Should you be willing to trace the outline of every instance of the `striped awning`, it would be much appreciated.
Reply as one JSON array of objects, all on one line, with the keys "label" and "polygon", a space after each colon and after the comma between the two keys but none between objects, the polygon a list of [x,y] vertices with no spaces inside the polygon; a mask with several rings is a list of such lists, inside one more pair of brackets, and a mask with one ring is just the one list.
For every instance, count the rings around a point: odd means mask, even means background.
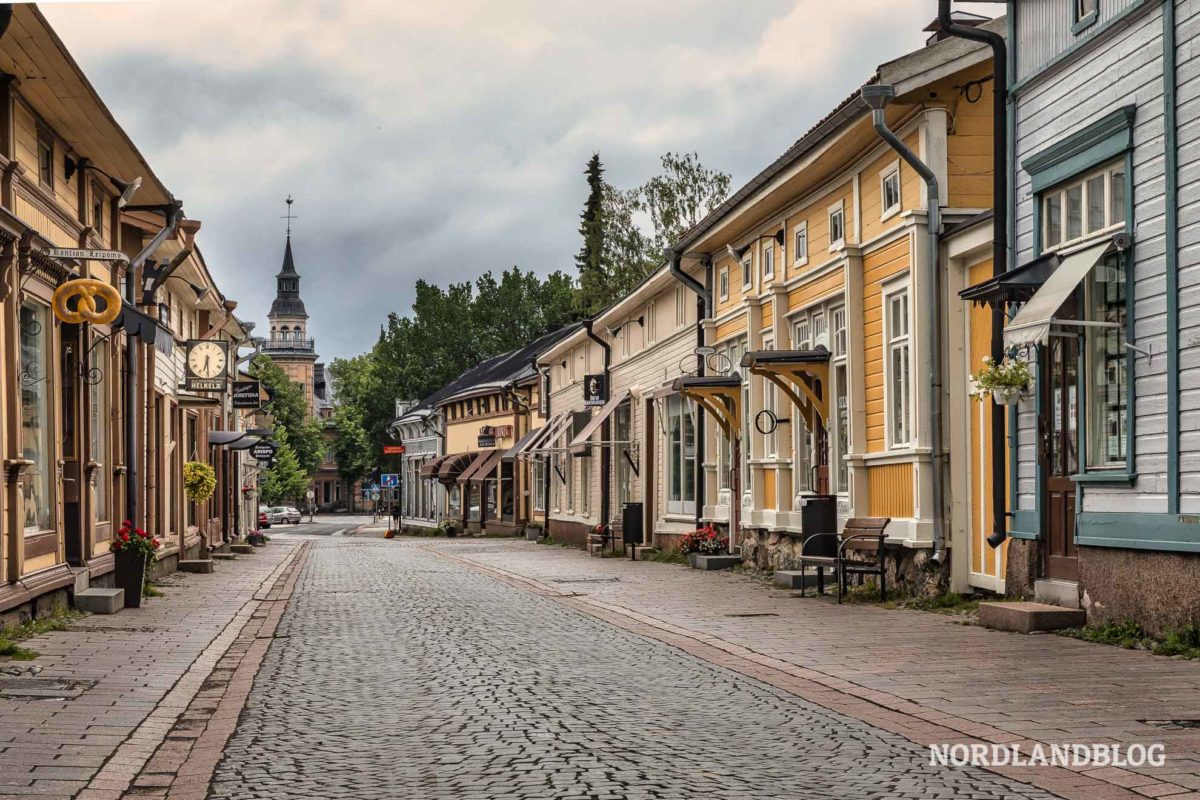
[{"label": "striped awning", "polygon": [[484,480],[490,475],[503,456],[505,451],[499,449],[480,453],[474,463],[457,478],[457,483],[478,482]]},{"label": "striped awning", "polygon": [[438,481],[445,485],[451,485],[455,483],[460,475],[472,465],[482,454],[478,452],[474,453],[460,453],[450,455],[444,458],[438,469]]},{"label": "striped awning", "polygon": [[419,475],[423,479],[433,480],[438,478],[438,471],[441,465],[448,456],[439,456],[428,461],[420,467]]},{"label": "striped awning", "polygon": [[571,441],[568,446],[572,453],[581,453],[586,449],[592,436],[611,415],[616,409],[629,395],[629,389],[622,389],[613,394],[609,401],[587,423]]}]

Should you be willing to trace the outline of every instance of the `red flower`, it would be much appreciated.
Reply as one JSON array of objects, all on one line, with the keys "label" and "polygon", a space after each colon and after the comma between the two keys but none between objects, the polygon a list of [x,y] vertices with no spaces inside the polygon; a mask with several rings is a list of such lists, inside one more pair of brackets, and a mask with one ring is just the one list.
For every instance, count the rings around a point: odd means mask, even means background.
[{"label": "red flower", "polygon": [[124,528],[132,528],[133,523],[129,520],[125,520],[122,524],[123,529]]},{"label": "red flower", "polygon": [[122,541],[127,542],[131,539],[128,532],[122,531],[120,534]]},{"label": "red flower", "polygon": [[154,548],[158,548],[160,544],[158,539],[156,538],[151,541]]}]

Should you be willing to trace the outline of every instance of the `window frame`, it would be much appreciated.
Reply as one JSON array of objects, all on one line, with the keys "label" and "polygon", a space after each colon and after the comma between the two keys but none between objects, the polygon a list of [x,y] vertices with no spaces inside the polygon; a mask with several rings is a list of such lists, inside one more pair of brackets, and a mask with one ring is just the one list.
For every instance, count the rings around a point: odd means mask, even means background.
[{"label": "window frame", "polygon": [[656,309],[656,300],[652,299],[646,306],[645,311],[644,335],[643,337],[646,345],[654,344],[658,341],[657,332]]},{"label": "window frame", "polygon": [[775,276],[775,243],[773,239],[764,245],[760,253],[761,263],[761,276],[763,281],[773,280]]},{"label": "window frame", "polygon": [[1098,20],[1099,12],[1099,0],[1073,0],[1072,7],[1072,33],[1077,35],[1087,29]]},{"label": "window frame", "polygon": [[[834,252],[845,247],[846,226],[845,207],[844,201],[840,200],[827,208],[827,222],[829,238],[828,248],[830,252]],[[834,221],[835,215],[838,219],[838,224],[840,236],[835,239],[833,235],[834,229]]]},{"label": "window frame", "polygon": [[722,301],[727,301],[730,295],[729,278],[729,270],[727,266],[720,267],[718,275],[719,299]]},{"label": "window frame", "polygon": [[[1128,223],[1128,165],[1125,159],[1108,160],[1103,164],[1046,188],[1035,195],[1035,207],[1038,213],[1037,228],[1039,245],[1037,250],[1042,254],[1071,249],[1084,242],[1125,229]],[[1104,223],[1101,227],[1089,230],[1089,209],[1090,193],[1089,184],[1097,177],[1104,177]],[[1080,234],[1068,239],[1068,191],[1079,187],[1080,223]],[[1121,200],[1120,217],[1114,216],[1116,189],[1119,184]],[[1051,241],[1050,230],[1053,222],[1057,222],[1059,240]],[[1053,200],[1057,200],[1057,219],[1052,219],[1049,208]]]},{"label": "window frame", "polygon": [[808,241],[807,220],[803,220],[794,227],[793,232],[793,265],[797,267],[802,267],[807,265],[809,260],[808,253]]},{"label": "window frame", "polygon": [[[881,221],[889,219],[900,213],[903,207],[901,172],[901,167],[899,158],[879,172],[880,187]],[[888,180],[895,178],[895,205],[887,205],[887,188]]]},{"label": "window frame", "polygon": [[[666,490],[664,494],[667,514],[671,516],[693,515],[696,509],[695,478],[698,468],[696,410],[693,402],[673,393],[665,399],[666,428],[663,452],[666,456]],[[673,459],[673,451],[676,446],[674,421],[679,418],[678,437],[679,460],[677,466]],[[689,460],[687,453],[687,428],[685,424],[690,419],[692,454]],[[689,500],[689,485],[685,463],[690,460],[692,464]]]},{"label": "window frame", "polygon": [[56,174],[55,164],[56,156],[55,137],[48,131],[39,126],[37,134],[38,172],[38,182],[41,187],[53,193]]},{"label": "window frame", "polygon": [[751,289],[753,282],[753,270],[751,253],[747,252],[741,259],[741,268],[743,281],[742,284],[743,293]]},{"label": "window frame", "polygon": [[[888,450],[911,449],[915,438],[912,383],[912,300],[907,279],[885,289],[883,296],[883,336],[885,377],[884,384],[885,406],[885,441]],[[897,300],[903,301],[899,307],[904,309],[904,333],[897,335],[893,333],[893,322]],[[905,367],[903,374],[896,376],[893,364],[893,352],[900,350],[904,353]],[[897,425],[894,394],[896,390],[900,392],[904,415],[902,428]]]}]

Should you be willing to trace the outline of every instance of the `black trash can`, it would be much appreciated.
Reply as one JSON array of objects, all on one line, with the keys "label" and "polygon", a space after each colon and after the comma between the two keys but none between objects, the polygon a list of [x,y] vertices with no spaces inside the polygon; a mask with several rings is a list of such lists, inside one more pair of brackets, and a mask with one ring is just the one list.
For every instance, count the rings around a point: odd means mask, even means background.
[{"label": "black trash can", "polygon": [[[837,533],[837,495],[805,495],[802,499],[804,503],[802,509],[802,535],[805,542],[814,534],[823,533]],[[806,544],[804,548],[805,555],[827,556],[832,557],[837,555],[837,536],[821,536],[810,545]]]}]

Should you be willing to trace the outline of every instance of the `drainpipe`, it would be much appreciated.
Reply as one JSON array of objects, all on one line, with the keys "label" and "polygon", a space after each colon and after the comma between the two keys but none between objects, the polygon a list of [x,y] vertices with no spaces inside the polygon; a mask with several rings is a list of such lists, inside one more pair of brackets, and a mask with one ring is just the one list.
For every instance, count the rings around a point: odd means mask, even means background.
[{"label": "drainpipe", "polygon": [[[609,506],[610,492],[610,448],[608,444],[611,440],[610,431],[610,421],[606,417],[601,426],[601,440],[605,443],[601,448],[601,490],[600,503],[601,507],[600,524],[607,529],[611,519]],[[583,320],[583,326],[588,338],[600,346],[604,354],[604,365],[603,369],[606,393],[611,392],[610,370],[611,366],[611,346],[593,332],[593,319]]]},{"label": "drainpipe", "polygon": [[[546,537],[551,536],[550,525],[550,513],[551,465],[549,457],[537,456],[542,460],[543,466],[542,473],[544,529]],[[532,367],[539,378],[539,396],[545,394],[546,424],[549,424],[551,413],[551,399],[548,376],[549,365],[539,364],[536,358],[532,358],[530,362]]]},{"label": "drainpipe", "polygon": [[[127,336],[125,359],[126,373],[124,399],[126,466],[126,518],[138,527],[138,502],[140,493],[138,464],[137,425],[141,418],[138,408],[137,380],[139,349],[135,338]],[[165,209],[168,222],[130,263],[126,269],[125,303],[134,309],[138,306],[138,272],[163,242],[174,236],[183,218],[182,206],[176,202]]]},{"label": "drainpipe", "polygon": [[[706,278],[703,284],[682,270],[683,252],[672,248],[667,248],[665,254],[669,262],[671,275],[697,296],[697,311],[696,336],[697,348],[705,344],[701,320],[711,317],[713,312],[712,295],[712,275],[711,260],[705,257]],[[706,441],[705,411],[697,407],[696,441],[697,463],[696,476],[696,500],[695,525],[698,530],[702,523],[702,511],[705,494],[705,474],[702,466]],[[705,366],[703,356],[697,355],[697,375],[705,375]],[[730,530],[730,547],[732,548],[737,532]]]},{"label": "drainpipe", "polygon": [[[1007,76],[1007,49],[1004,37],[996,33],[952,22],[950,0],[938,0],[938,25],[947,35],[982,43],[991,46],[993,58],[993,276],[1001,276],[1007,268],[1008,191],[1007,154],[1007,111],[1008,99]],[[1007,478],[1005,416],[995,409],[991,415],[991,453],[993,533],[986,538],[990,547],[999,547],[1007,537]],[[998,362],[1004,357],[1003,329],[1005,316],[1001,305],[992,308],[991,333],[991,357]]]},{"label": "drainpipe", "polygon": [[926,183],[928,202],[928,238],[925,281],[927,288],[925,300],[932,316],[928,346],[931,363],[931,387],[929,416],[931,428],[932,500],[934,513],[933,554],[930,559],[936,566],[945,560],[943,468],[942,463],[942,423],[941,400],[942,389],[941,344],[942,317],[941,310],[941,277],[939,267],[940,231],[941,225],[939,187],[933,171],[888,128],[885,115],[885,107],[895,96],[894,87],[886,85],[869,85],[862,88],[862,98],[872,109],[873,123],[877,133]]}]

